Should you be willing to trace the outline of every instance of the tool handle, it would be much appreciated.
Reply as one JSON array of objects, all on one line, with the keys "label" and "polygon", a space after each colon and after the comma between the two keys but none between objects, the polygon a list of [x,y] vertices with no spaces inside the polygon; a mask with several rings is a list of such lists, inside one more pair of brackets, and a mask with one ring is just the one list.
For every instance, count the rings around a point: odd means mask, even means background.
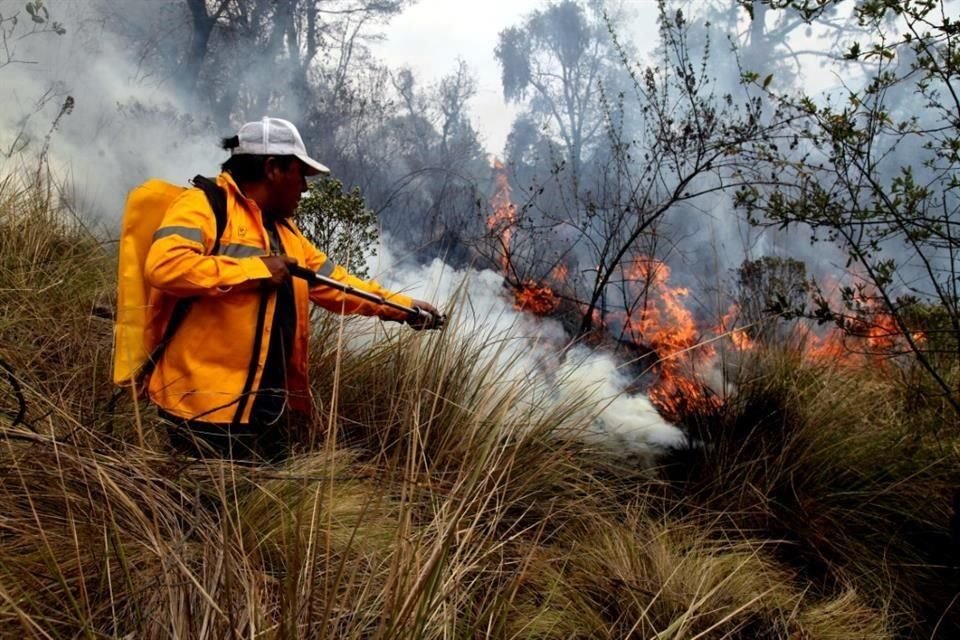
[{"label": "tool handle", "polygon": [[372,293],[358,289],[349,285],[322,275],[307,268],[297,265],[293,265],[288,268],[291,275],[305,280],[312,285],[318,285],[327,286],[357,297],[404,312],[408,315],[408,323],[418,322],[422,320],[437,328],[442,327],[444,320],[442,316],[438,318],[431,313],[418,307],[411,307],[394,302]]}]

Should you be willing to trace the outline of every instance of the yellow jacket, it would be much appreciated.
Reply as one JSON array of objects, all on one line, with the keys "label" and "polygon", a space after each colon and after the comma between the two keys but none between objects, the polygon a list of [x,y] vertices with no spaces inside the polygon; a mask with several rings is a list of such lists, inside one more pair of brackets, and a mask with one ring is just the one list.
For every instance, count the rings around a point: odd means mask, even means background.
[{"label": "yellow jacket", "polygon": [[[151,308],[169,309],[173,297],[196,296],[183,322],[173,335],[150,378],[148,390],[152,400],[165,411],[182,418],[217,423],[248,423],[267,355],[277,291],[264,289],[253,282],[271,277],[270,272],[260,257],[270,255],[270,242],[257,204],[243,195],[230,175],[223,172],[216,180],[227,196],[227,221],[217,256],[204,255],[212,250],[216,233],[216,219],[204,193],[195,187],[184,192],[171,203],[155,235],[145,263],[146,278],[155,291],[151,295]],[[293,279],[297,318],[292,351],[288,356],[287,387],[291,407],[305,412],[310,406],[307,373],[307,348],[309,332],[308,299],[329,310],[344,314],[374,315],[401,321],[403,313],[323,286],[309,288],[305,280]],[[362,281],[331,261],[302,235],[291,219],[276,225],[286,255],[312,270],[406,306],[413,306],[412,298],[385,290],[373,281]],[[258,340],[257,325],[263,326]],[[161,327],[150,328],[159,335]]]}]

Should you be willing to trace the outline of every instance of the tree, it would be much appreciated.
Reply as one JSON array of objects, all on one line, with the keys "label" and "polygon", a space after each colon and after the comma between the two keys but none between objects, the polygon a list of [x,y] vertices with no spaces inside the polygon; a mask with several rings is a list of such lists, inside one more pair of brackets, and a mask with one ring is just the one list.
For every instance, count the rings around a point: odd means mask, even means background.
[{"label": "tree", "polygon": [[[470,188],[484,155],[477,136],[469,121],[466,105],[475,92],[475,83],[463,63],[435,87],[420,87],[411,72],[402,70],[394,73],[369,58],[364,46],[374,27],[398,14],[411,0],[190,0],[178,5],[181,23],[189,24],[189,47],[181,36],[176,46],[158,49],[172,74],[227,131],[241,121],[268,112],[299,114],[298,123],[306,144],[323,156],[346,186],[359,187],[366,201],[393,236],[414,245],[432,241],[454,214],[461,215],[467,201],[475,203],[475,190]],[[414,213],[419,224],[409,224]]]},{"label": "tree", "polygon": [[[804,225],[812,230],[813,238],[839,245],[857,272],[840,309],[824,298],[818,312],[844,326],[858,326],[864,313],[878,307],[891,317],[902,339],[953,410],[960,414],[957,362],[960,358],[960,105],[960,24],[950,17],[949,1],[919,1],[866,0],[855,5],[857,21],[873,35],[869,41],[850,43],[844,53],[845,59],[869,66],[861,84],[847,83],[840,99],[770,93],[770,97],[794,114],[792,133],[796,142],[788,147],[767,146],[753,176],[754,184],[739,191],[737,201],[756,225]],[[936,304],[949,320],[950,340],[927,341],[910,324],[916,299]],[[788,10],[802,12],[807,20],[817,16],[815,2],[793,0]]]},{"label": "tree", "polygon": [[580,169],[585,151],[597,142],[603,131],[603,110],[601,106],[601,86],[605,84],[609,90],[618,85],[618,76],[622,71],[604,16],[604,3],[599,1],[562,0],[527,16],[521,25],[508,28],[501,32],[495,54],[501,67],[504,96],[509,101],[524,102],[534,119],[547,123],[550,131],[562,141],[574,178],[580,175]]},{"label": "tree", "polygon": [[[629,89],[613,94],[599,93],[604,135],[590,156],[589,171],[584,169],[578,188],[571,187],[562,164],[555,165],[547,181],[515,190],[525,194],[511,218],[509,242],[497,238],[492,248],[503,248],[493,261],[507,265],[507,281],[520,292],[532,283],[545,283],[576,309],[575,335],[588,336],[600,321],[609,328],[618,312],[643,308],[651,282],[663,276],[652,264],[670,243],[662,227],[670,215],[696,215],[691,206],[703,197],[734,189],[741,183],[735,172],[741,163],[751,163],[752,144],[769,132],[759,118],[765,106],[758,97],[739,103],[730,95],[716,95],[708,61],[709,48],[698,61],[689,48],[690,26],[682,12],[668,13],[665,1],[660,3],[661,50],[656,64],[645,66],[632,61],[629,50],[612,41],[623,72],[630,80]],[[538,144],[536,132],[517,126],[513,143],[518,145],[523,134],[531,145]],[[562,283],[552,275],[559,271],[569,275]],[[631,115],[640,121],[637,127],[630,120]]]},{"label": "tree", "polygon": [[[142,61],[172,80],[197,106],[211,113],[222,126],[273,110],[303,114],[318,110],[335,114],[354,64],[363,52],[363,43],[373,26],[398,14],[411,0],[191,0],[172,3],[131,4],[117,0],[98,0],[101,13],[112,20],[116,29],[130,41]],[[158,22],[174,26],[158,31]]]},{"label": "tree", "polygon": [[464,62],[458,61],[455,69],[434,85],[421,88],[411,70],[402,69],[391,76],[392,96],[396,96],[396,107],[385,114],[384,121],[370,129],[360,148],[372,171],[368,173],[366,195],[393,239],[420,253],[420,258],[432,258],[430,247],[443,240],[445,244],[465,242],[465,237],[476,222],[477,182],[490,171],[480,140],[468,117],[467,104],[476,92],[475,82]]},{"label": "tree", "polygon": [[738,312],[737,323],[748,326],[745,332],[751,339],[766,345],[782,344],[786,336],[782,331],[782,326],[770,318],[795,318],[806,307],[812,284],[807,280],[806,265],[798,260],[773,256],[765,256],[755,260],[745,260],[737,270],[737,288],[736,303]]},{"label": "tree", "polygon": [[688,0],[680,4],[688,5],[692,16],[706,21],[726,35],[733,47],[741,69],[769,77],[779,87],[785,87],[808,74],[815,62],[824,65],[837,58],[838,45],[860,29],[843,3],[832,0],[821,0],[797,3],[797,11],[777,11],[783,2],[772,3],[761,0],[711,0],[692,2]]},{"label": "tree", "polygon": [[[50,18],[50,14],[43,0],[33,0],[22,5],[22,11],[27,15],[22,15],[19,6],[19,2],[0,2],[0,69],[11,64],[33,64],[31,60],[19,58],[17,52],[17,44],[24,39],[42,34],[53,34],[61,36],[65,34],[66,30],[63,24]],[[17,5],[17,10],[9,5]]]},{"label": "tree", "polygon": [[[103,15],[136,46],[147,76],[152,72],[160,82],[174,82],[190,100],[187,109],[199,119],[211,119],[222,132],[234,129],[238,123],[269,113],[285,113],[296,121],[307,146],[326,161],[348,190],[357,186],[390,234],[414,245],[430,242],[453,217],[476,211],[475,181],[487,172],[483,149],[470,121],[466,105],[475,92],[475,83],[462,63],[436,86],[422,87],[410,71],[393,72],[370,58],[364,46],[376,26],[396,15],[413,0],[187,0],[158,4],[143,0],[120,8],[117,0],[99,0]],[[173,27],[157,30],[158,21]],[[418,224],[409,224],[413,214]]]},{"label": "tree", "polygon": [[[36,0],[22,4],[0,0],[0,75],[9,65],[33,65],[37,61],[20,56],[17,47],[27,39],[45,35],[64,36],[67,30],[62,23],[51,19],[50,14],[43,0]],[[38,168],[44,166],[52,136],[62,117],[73,110],[74,98],[58,87],[48,86],[36,99],[32,113],[9,113],[15,120],[11,128],[11,140],[0,140],[0,157],[9,158],[24,152],[32,142],[29,123],[48,105],[60,104],[59,110],[52,120],[38,155]]]},{"label": "tree", "polygon": [[298,211],[298,224],[305,236],[318,248],[359,277],[366,278],[368,274],[366,263],[367,258],[376,254],[376,243],[379,238],[376,215],[366,205],[358,188],[344,194],[342,181],[331,178],[324,178],[310,184],[306,195],[302,198]]}]

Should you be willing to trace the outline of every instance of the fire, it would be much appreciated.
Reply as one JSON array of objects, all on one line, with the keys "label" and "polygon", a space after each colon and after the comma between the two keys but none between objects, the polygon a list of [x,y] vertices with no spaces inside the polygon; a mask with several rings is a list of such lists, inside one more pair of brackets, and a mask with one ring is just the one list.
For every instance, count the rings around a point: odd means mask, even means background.
[{"label": "fire", "polygon": [[753,350],[756,346],[755,342],[750,338],[745,329],[741,328],[735,328],[736,323],[740,313],[740,309],[738,305],[732,304],[721,320],[720,324],[714,331],[719,335],[727,334],[736,348],[741,351],[746,351]]},{"label": "fire", "polygon": [[[631,296],[641,304],[625,314],[590,308],[598,339],[609,332],[614,321],[620,326],[622,336],[655,352],[658,358],[655,368],[656,380],[648,390],[651,400],[666,415],[677,417],[696,407],[718,407],[719,401],[697,377],[695,370],[709,361],[715,354],[714,348],[700,344],[701,335],[692,312],[686,306],[689,289],[669,285],[670,270],[666,263],[652,258],[637,258],[623,274]],[[518,211],[511,199],[511,189],[502,163],[497,160],[494,164],[495,191],[491,199],[492,213],[487,219],[487,226],[497,237],[499,254],[498,263],[504,274],[512,273],[511,252]],[[555,287],[567,289],[568,266],[559,262],[543,281],[525,280],[517,286],[514,295],[514,309],[547,317],[560,309],[560,299],[555,293]]]},{"label": "fire", "polygon": [[809,325],[802,323],[797,325],[796,330],[798,337],[798,347],[802,350],[803,356],[808,362],[837,363],[852,363],[853,355],[847,345],[844,332],[837,328],[833,328],[823,335],[819,335],[812,330]]},{"label": "fire", "polygon": [[[496,159],[493,164],[495,183],[495,189],[491,201],[493,212],[487,219],[487,226],[497,237],[500,255],[498,260],[501,270],[506,273],[510,271],[510,258],[514,229],[517,219],[517,207],[512,201],[510,184],[503,163]],[[549,315],[557,310],[559,302],[551,287],[527,279],[515,292],[514,306],[516,310],[529,312],[539,315]],[[559,263],[551,272],[551,278],[557,282],[562,282],[567,277],[567,267]]]},{"label": "fire", "polygon": [[[722,401],[701,378],[703,372],[714,368],[719,360],[716,345],[728,344],[738,352],[757,350],[759,341],[781,340],[776,331],[764,330],[750,335],[745,326],[738,326],[741,314],[737,304],[732,304],[716,326],[700,324],[689,306],[690,290],[670,284],[671,270],[665,263],[651,257],[637,257],[622,271],[623,297],[634,300],[627,310],[617,310],[580,304],[581,314],[591,314],[593,332],[580,338],[599,343],[620,339],[631,342],[645,353],[653,352],[656,360],[647,372],[654,379],[647,389],[651,401],[668,418],[679,419],[693,411],[710,411],[722,407]],[[793,343],[808,361],[837,363],[843,366],[862,366],[867,359],[886,359],[908,348],[902,328],[894,318],[883,311],[876,296],[867,295],[862,289],[853,294],[837,285],[830,306],[836,309],[852,303],[858,313],[841,319],[828,331],[811,329],[808,323],[801,321],[794,326]],[[503,164],[497,160],[493,166],[495,189],[491,199],[492,213],[487,219],[487,226],[498,240],[498,263],[504,274],[509,274],[515,287],[513,306],[516,310],[541,316],[556,315],[561,309],[561,300],[574,300],[567,264],[558,262],[542,280],[518,278],[511,258],[518,211],[511,199],[511,190]],[[908,334],[916,344],[927,339],[921,331]],[[565,292],[562,298],[555,291]]]},{"label": "fire", "polygon": [[721,408],[723,403],[707,386],[694,377],[686,376],[662,376],[657,384],[649,389],[648,394],[651,401],[661,412],[668,416],[677,418],[693,410],[715,410]]},{"label": "fire", "polygon": [[888,351],[894,349],[901,333],[893,317],[887,314],[883,314],[876,316],[870,324],[866,327],[865,336],[866,341],[871,350],[877,351],[884,350]]},{"label": "fire", "polygon": [[702,343],[700,331],[692,313],[684,303],[690,292],[687,288],[669,286],[670,270],[667,265],[656,259],[644,257],[636,259],[627,271],[627,278],[632,284],[637,299],[642,301],[638,308],[627,314],[624,323],[625,333],[635,341],[650,346],[658,356],[658,377],[649,390],[650,399],[665,415],[678,416],[693,408],[713,409],[720,405],[719,399],[697,377],[696,370],[709,362],[715,355],[714,347]]},{"label": "fire", "polygon": [[672,353],[693,346],[697,341],[698,333],[692,313],[686,308],[683,301],[689,294],[689,289],[669,286],[670,269],[663,262],[650,258],[641,258],[636,260],[627,273],[628,279],[635,283],[634,288],[638,298],[644,301],[643,307],[636,312],[628,314],[627,323],[628,332],[636,338],[640,338],[660,352],[660,347]]},{"label": "fire", "polygon": [[501,161],[494,160],[495,191],[491,199],[493,212],[487,219],[488,229],[497,234],[501,253],[499,260],[501,269],[505,272],[509,270],[511,244],[514,227],[517,221],[517,211],[511,197],[511,190],[506,172]]},{"label": "fire", "polygon": [[524,282],[524,286],[515,293],[515,297],[514,308],[519,311],[526,311],[543,316],[549,315],[556,311],[559,305],[559,301],[550,287],[546,286],[539,286],[531,280]]},{"label": "fire", "polygon": [[569,273],[568,267],[562,263],[558,264],[551,270],[550,279],[557,283],[566,283]]},{"label": "fire", "polygon": [[[857,314],[841,316],[836,325],[823,335],[817,335],[804,325],[799,328],[805,358],[812,361],[830,362],[846,367],[861,367],[868,363],[881,367],[890,357],[910,351],[907,336],[895,318],[885,310],[878,296],[873,294],[867,287],[861,286],[853,293],[852,302]],[[838,286],[832,289],[830,295],[832,308],[844,308]],[[915,344],[922,344],[927,336],[921,331],[912,331],[908,334]]]},{"label": "fire", "polygon": [[755,345],[743,329],[735,329],[730,332],[730,337],[736,347],[741,351],[752,350]]}]

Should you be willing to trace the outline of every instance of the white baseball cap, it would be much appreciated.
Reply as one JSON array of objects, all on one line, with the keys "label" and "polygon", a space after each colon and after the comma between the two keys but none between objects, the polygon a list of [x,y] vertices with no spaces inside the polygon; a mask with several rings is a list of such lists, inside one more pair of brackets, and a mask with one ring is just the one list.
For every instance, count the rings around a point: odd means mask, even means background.
[{"label": "white baseball cap", "polygon": [[280,118],[264,117],[261,121],[248,122],[241,127],[238,133],[239,145],[231,150],[231,155],[245,155],[295,156],[303,162],[307,170],[306,175],[329,174],[329,169],[325,165],[309,157],[306,152],[305,146],[297,129],[291,122]]}]

